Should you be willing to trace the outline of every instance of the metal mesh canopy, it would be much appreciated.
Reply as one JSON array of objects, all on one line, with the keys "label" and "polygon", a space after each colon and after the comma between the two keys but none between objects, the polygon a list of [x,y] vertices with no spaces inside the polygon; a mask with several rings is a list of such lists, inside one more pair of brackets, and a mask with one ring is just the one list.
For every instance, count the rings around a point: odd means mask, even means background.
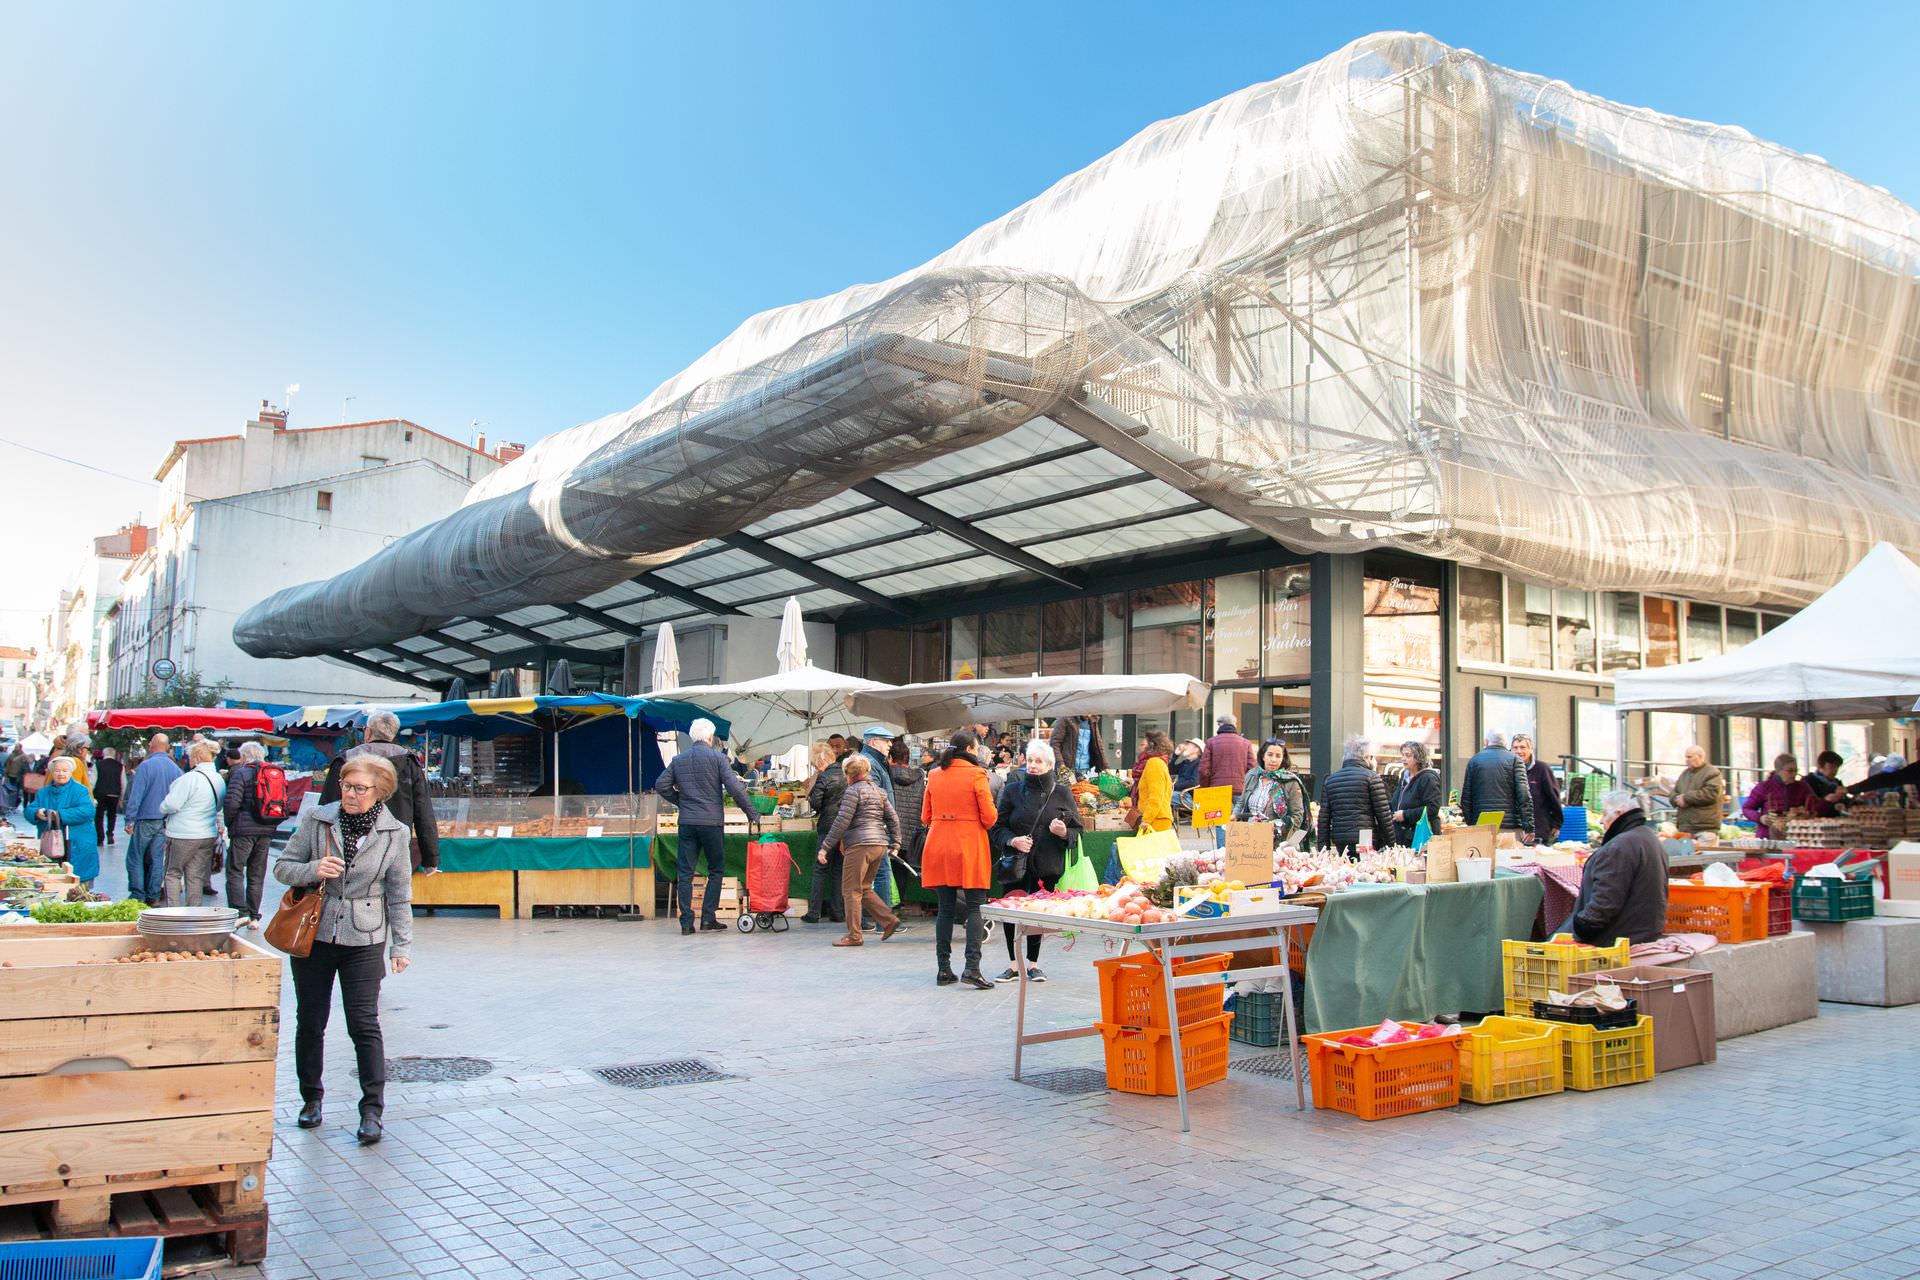
[{"label": "metal mesh canopy", "polygon": [[1655,589],[1733,603],[1805,604],[1879,540],[1920,554],[1920,214],[1882,191],[1734,128],[1687,121],[1602,100],[1411,34],[1368,37],[1302,70],[1157,125],[914,272],[757,316],[633,409],[553,436],[476,486],[464,508],[332,580],[282,590],[240,619],[235,640],[262,657],[359,650],[441,631],[426,665],[445,671],[498,619],[561,643],[698,611],[772,614],[789,592],[810,592],[809,609],[875,605],[1011,572],[1066,581],[1102,557],[1249,530],[1306,551],[1395,546],[1582,589]]}]

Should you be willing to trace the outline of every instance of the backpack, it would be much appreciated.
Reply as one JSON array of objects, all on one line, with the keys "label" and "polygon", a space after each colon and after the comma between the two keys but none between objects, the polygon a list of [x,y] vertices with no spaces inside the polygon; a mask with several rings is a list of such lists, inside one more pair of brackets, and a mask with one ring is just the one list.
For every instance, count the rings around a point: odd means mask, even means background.
[{"label": "backpack", "polygon": [[277,823],[288,817],[288,789],[285,771],[281,766],[264,762],[256,767],[252,788],[252,811],[255,818],[264,823]]}]

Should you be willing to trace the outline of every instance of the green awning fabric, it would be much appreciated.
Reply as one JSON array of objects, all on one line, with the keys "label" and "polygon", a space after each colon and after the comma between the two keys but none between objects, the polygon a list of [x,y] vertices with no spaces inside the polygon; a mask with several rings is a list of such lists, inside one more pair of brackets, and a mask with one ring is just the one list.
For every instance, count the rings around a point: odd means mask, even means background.
[{"label": "green awning fabric", "polygon": [[1376,1025],[1385,1018],[1424,1020],[1441,1013],[1499,1011],[1503,1006],[1501,940],[1529,938],[1544,895],[1538,879],[1518,875],[1481,883],[1396,886],[1347,891],[1330,896],[1311,939],[1305,977],[1304,1019],[1309,1033]]},{"label": "green awning fabric", "polygon": [[[466,872],[508,870],[627,869],[630,853],[628,836],[591,838],[458,838],[440,840],[441,871]],[[631,854],[635,866],[648,866],[650,836],[632,837]]]}]

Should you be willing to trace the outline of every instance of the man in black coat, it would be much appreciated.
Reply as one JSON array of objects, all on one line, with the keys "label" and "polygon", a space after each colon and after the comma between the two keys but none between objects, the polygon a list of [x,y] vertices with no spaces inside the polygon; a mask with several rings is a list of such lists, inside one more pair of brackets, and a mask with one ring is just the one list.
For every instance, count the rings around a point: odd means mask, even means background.
[{"label": "man in black coat", "polygon": [[1610,945],[1622,937],[1633,943],[1653,942],[1665,933],[1669,869],[1666,856],[1637,796],[1628,790],[1610,791],[1602,800],[1604,840],[1583,866],[1581,887],[1571,919],[1558,932],[1571,932],[1577,941],[1597,945]]},{"label": "man in black coat", "polygon": [[1503,814],[1500,828],[1533,834],[1534,816],[1530,787],[1518,758],[1506,748],[1506,736],[1496,731],[1486,734],[1484,749],[1470,758],[1466,766],[1461,791],[1461,807],[1466,825],[1477,825],[1481,814],[1499,811]]},{"label": "man in black coat", "polygon": [[1528,735],[1520,734],[1512,739],[1512,749],[1527,781],[1532,817],[1531,830],[1541,844],[1551,844],[1556,841],[1564,822],[1564,809],[1559,797],[1559,786],[1548,765],[1537,757],[1533,741]]},{"label": "man in black coat", "polygon": [[364,754],[379,755],[397,770],[398,788],[384,804],[388,812],[411,830],[414,870],[435,874],[439,869],[438,825],[424,766],[414,754],[396,742],[400,726],[396,715],[382,710],[368,716],[364,742],[332,759],[318,803],[331,804],[340,798],[340,772],[347,759]]},{"label": "man in black coat", "polygon": [[1352,856],[1358,844],[1360,830],[1370,830],[1373,847],[1382,847],[1393,838],[1390,801],[1384,781],[1366,760],[1366,738],[1354,735],[1345,741],[1342,766],[1327,776],[1321,787],[1318,833],[1319,847],[1337,849]]}]

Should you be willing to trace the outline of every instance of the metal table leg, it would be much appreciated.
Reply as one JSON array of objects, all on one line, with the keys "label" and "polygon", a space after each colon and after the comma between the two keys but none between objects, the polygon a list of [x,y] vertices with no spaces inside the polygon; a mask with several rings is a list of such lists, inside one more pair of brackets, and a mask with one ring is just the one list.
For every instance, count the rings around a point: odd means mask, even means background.
[{"label": "metal table leg", "polygon": [[[1024,1023],[1029,987],[1029,982],[1026,967],[1022,964],[1019,968],[1019,988],[1016,1017],[1013,1080],[1021,1080],[1022,1053],[1025,1042]],[[1015,940],[1015,956],[1023,954],[1023,939],[1036,931],[1024,927],[1017,932]]]},{"label": "metal table leg", "polygon": [[1285,1036],[1296,1085],[1296,1110],[1305,1110],[1305,1089],[1295,1022],[1295,1008],[1291,990],[1290,947],[1290,931],[1287,926],[1276,931],[1281,972]]},{"label": "metal table leg", "polygon": [[1166,942],[1150,944],[1161,966],[1171,1044],[1172,1063],[1178,1100],[1182,1133],[1190,1131],[1188,1096],[1182,1041],[1171,955]]}]

